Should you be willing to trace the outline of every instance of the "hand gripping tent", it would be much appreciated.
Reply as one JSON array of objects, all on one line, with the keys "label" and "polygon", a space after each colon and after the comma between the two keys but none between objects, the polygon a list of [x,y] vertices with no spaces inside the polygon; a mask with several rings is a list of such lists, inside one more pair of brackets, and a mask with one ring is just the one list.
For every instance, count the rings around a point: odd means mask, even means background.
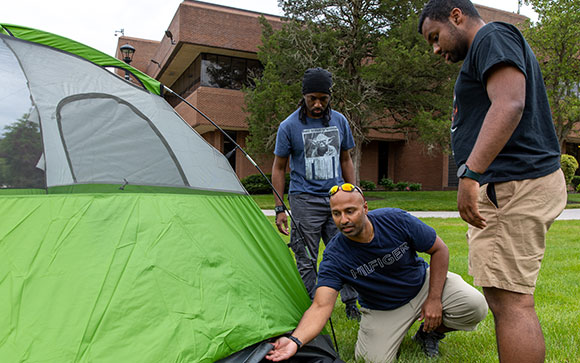
[{"label": "hand gripping tent", "polygon": [[[160,96],[163,85],[121,61],[66,38],[28,28],[1,24],[0,39],[0,76],[4,81],[4,95],[0,97],[0,117],[24,99],[29,110],[6,126],[0,140],[0,362],[172,362],[259,361],[270,347],[259,342],[292,330],[310,302],[285,244],[241,185],[224,156],[203,140]],[[119,67],[131,73],[137,84],[125,80],[103,67]],[[247,352],[246,347],[259,347],[263,353]]]}]

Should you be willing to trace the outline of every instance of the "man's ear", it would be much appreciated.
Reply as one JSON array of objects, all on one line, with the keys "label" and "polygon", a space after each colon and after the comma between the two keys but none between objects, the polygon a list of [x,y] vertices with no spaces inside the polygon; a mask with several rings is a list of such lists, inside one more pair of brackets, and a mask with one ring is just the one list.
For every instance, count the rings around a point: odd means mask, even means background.
[{"label": "man's ear", "polygon": [[449,21],[456,26],[460,25],[464,20],[464,15],[461,9],[457,8],[453,8],[451,12],[449,17]]}]

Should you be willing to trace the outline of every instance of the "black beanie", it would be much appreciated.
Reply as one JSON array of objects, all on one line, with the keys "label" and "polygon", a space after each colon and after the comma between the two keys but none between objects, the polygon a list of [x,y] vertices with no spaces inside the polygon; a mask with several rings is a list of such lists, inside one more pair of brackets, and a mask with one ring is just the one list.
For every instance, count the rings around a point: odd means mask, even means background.
[{"label": "black beanie", "polygon": [[331,94],[332,80],[332,74],[328,71],[322,68],[318,67],[316,68],[311,68],[306,71],[303,78],[302,85],[302,94],[315,93],[322,93]]}]

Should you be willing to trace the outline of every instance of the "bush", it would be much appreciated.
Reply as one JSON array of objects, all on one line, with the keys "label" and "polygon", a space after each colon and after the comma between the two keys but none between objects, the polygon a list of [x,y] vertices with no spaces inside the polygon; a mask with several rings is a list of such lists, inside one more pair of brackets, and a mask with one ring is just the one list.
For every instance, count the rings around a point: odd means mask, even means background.
[{"label": "bush", "polygon": [[[261,174],[253,174],[241,179],[242,184],[249,194],[266,194],[273,193],[272,189],[270,185],[264,178]],[[290,176],[288,173],[284,176],[286,180],[284,193],[288,192]],[[271,181],[271,174],[265,174],[267,178]]]},{"label": "bush", "polygon": [[409,190],[412,191],[420,191],[422,187],[422,184],[420,183],[411,183],[409,186]]},{"label": "bush", "polygon": [[409,183],[407,182],[402,181],[395,184],[395,186],[396,190],[401,191],[409,190]]},{"label": "bush", "polygon": [[577,190],[580,184],[580,176],[574,175],[571,180],[571,184],[573,185],[575,190]]},{"label": "bush", "polygon": [[375,183],[371,181],[361,180],[360,182],[360,186],[363,190],[368,191],[372,191],[376,189],[376,185]]},{"label": "bush", "polygon": [[379,185],[380,185],[387,191],[391,191],[395,189],[395,184],[392,179],[388,178],[383,178],[379,181]]},{"label": "bush", "polygon": [[561,167],[564,173],[566,182],[566,185],[569,185],[575,173],[578,168],[578,161],[571,155],[566,154],[562,154],[561,157]]}]

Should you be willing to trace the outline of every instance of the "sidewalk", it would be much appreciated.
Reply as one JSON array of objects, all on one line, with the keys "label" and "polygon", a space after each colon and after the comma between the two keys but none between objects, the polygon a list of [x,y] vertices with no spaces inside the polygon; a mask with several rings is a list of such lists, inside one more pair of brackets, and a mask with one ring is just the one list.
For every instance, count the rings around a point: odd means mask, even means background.
[{"label": "sidewalk", "polygon": [[[446,211],[410,211],[409,213],[414,216],[420,218],[460,218],[458,212]],[[580,207],[575,209],[565,209],[561,215],[556,220],[580,220]],[[275,214],[274,210],[262,210],[266,216],[274,216]]]}]

